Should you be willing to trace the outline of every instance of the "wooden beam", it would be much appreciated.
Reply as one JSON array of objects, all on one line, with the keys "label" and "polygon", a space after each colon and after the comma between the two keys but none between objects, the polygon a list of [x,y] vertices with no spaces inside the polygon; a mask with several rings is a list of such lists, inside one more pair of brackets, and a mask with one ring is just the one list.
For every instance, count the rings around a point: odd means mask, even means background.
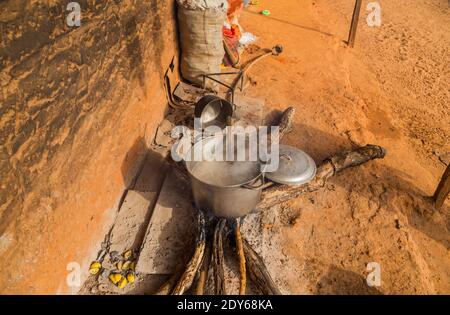
[{"label": "wooden beam", "polygon": [[193,256],[187,265],[184,272],[179,280],[172,293],[172,295],[182,295],[189,290],[193,283],[199,269],[202,263],[203,258],[206,245],[206,227],[205,218],[203,212],[199,209],[197,218],[198,226],[198,230],[196,242],[196,248]]},{"label": "wooden beam", "polygon": [[436,209],[440,209],[444,203],[450,191],[450,165],[448,165],[445,172],[444,173],[433,197],[435,204]]},{"label": "wooden beam", "polygon": [[243,244],[243,248],[245,256],[246,261],[248,265],[247,271],[248,271],[250,278],[258,288],[264,295],[281,295],[281,293],[274,282],[269,273],[262,259],[246,240],[242,238]]},{"label": "wooden beam", "polygon": [[244,251],[243,246],[242,236],[240,230],[240,219],[236,219],[235,230],[235,237],[237,252],[239,259],[240,280],[240,284],[239,295],[245,295],[246,293],[246,264]]},{"label": "wooden beam", "polygon": [[356,36],[359,18],[362,4],[362,0],[356,0],[350,29],[347,45],[350,47],[354,47],[355,38]]},{"label": "wooden beam", "polygon": [[213,248],[212,260],[214,280],[215,295],[227,295],[226,290],[224,274],[224,263],[223,242],[222,237],[223,239],[223,233],[226,223],[226,219],[222,219],[217,222],[214,233],[213,241],[213,245],[212,250]]},{"label": "wooden beam", "polygon": [[199,275],[195,294],[198,295],[204,295],[205,293],[205,289],[208,278],[208,273],[211,261],[212,249],[212,243],[210,239],[208,243],[208,239],[207,237],[207,241],[201,268],[199,271]]}]

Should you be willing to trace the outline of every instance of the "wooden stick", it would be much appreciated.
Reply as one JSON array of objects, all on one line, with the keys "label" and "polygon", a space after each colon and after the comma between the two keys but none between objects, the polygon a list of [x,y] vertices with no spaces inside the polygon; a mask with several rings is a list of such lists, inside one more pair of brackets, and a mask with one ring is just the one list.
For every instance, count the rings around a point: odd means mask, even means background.
[{"label": "wooden stick", "polygon": [[215,290],[215,295],[226,295],[226,290],[224,276],[224,264],[223,245],[222,236],[226,221],[226,219],[220,219],[217,224],[214,232],[213,249],[213,258],[212,262],[213,264],[214,280]]},{"label": "wooden stick", "polygon": [[205,220],[203,212],[199,210],[198,213],[198,232],[196,242],[196,248],[194,254],[192,258],[187,265],[185,270],[183,274],[174,289],[171,295],[181,295],[185,293],[191,287],[198,270],[201,264],[205,249],[206,232],[205,225]]},{"label": "wooden stick", "polygon": [[279,129],[279,136],[280,142],[284,135],[292,131],[295,113],[295,108],[291,107],[288,107],[283,113],[278,123]]},{"label": "wooden stick", "polygon": [[212,249],[212,243],[213,242],[209,241],[206,246],[206,248],[204,254],[203,261],[198,280],[196,290],[196,295],[204,295],[204,292],[206,284],[208,277],[208,273],[211,261]]},{"label": "wooden stick", "polygon": [[250,278],[264,295],[281,295],[281,293],[275,284],[267,270],[267,269],[262,259],[253,249],[244,238],[243,241],[243,248]]},{"label": "wooden stick", "polygon": [[266,52],[254,58],[241,67],[241,72],[232,82],[230,91],[227,93],[226,97],[227,101],[231,101],[231,99],[232,91],[236,90],[237,85],[241,79],[245,78],[246,73],[251,69],[253,65],[270,55],[277,56],[283,52],[283,47],[280,45],[276,45],[270,50],[266,50]]},{"label": "wooden stick", "polygon": [[244,251],[243,246],[242,238],[240,230],[240,224],[239,220],[241,219],[236,219],[235,234],[235,236],[237,251],[239,259],[240,280],[240,284],[239,295],[245,295],[246,289],[246,263]]},{"label": "wooden stick", "polygon": [[354,47],[355,38],[356,36],[359,18],[361,9],[362,1],[363,0],[356,0],[354,9],[352,19],[347,45],[350,47]]},{"label": "wooden stick", "polygon": [[435,207],[439,210],[443,205],[450,191],[450,165],[448,165],[434,194],[433,199],[435,203]]},{"label": "wooden stick", "polygon": [[338,173],[345,169],[363,164],[373,159],[384,158],[386,152],[384,148],[374,145],[366,145],[368,146],[358,148],[355,150],[338,154],[332,157],[319,166],[315,178],[310,182],[303,185],[295,186],[281,185],[275,184],[263,191],[262,196],[262,200],[256,208],[261,209],[269,208],[277,204],[296,198],[301,195],[306,193],[315,191],[324,187],[328,179]]}]

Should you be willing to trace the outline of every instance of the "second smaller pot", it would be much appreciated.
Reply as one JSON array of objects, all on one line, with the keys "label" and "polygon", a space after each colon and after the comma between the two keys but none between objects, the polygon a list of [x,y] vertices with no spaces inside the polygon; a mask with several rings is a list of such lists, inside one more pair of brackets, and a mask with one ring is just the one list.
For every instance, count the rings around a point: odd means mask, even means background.
[{"label": "second smaller pot", "polygon": [[196,105],[194,114],[196,118],[200,119],[201,127],[203,129],[212,126],[217,126],[223,129],[229,124],[229,120],[233,117],[234,111],[234,106],[230,103],[224,99],[218,97],[214,95],[206,95],[199,100]]}]

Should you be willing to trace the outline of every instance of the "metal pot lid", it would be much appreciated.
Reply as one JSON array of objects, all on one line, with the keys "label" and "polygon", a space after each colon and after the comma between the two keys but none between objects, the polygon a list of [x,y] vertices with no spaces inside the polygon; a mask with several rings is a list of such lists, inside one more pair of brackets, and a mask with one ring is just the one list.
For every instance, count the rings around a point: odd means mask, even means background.
[{"label": "metal pot lid", "polygon": [[279,145],[279,166],[277,170],[273,172],[269,172],[265,173],[265,176],[272,181],[280,184],[293,185],[299,185],[304,184],[312,180],[316,174],[316,165],[313,159],[307,154],[301,150],[287,145]]}]

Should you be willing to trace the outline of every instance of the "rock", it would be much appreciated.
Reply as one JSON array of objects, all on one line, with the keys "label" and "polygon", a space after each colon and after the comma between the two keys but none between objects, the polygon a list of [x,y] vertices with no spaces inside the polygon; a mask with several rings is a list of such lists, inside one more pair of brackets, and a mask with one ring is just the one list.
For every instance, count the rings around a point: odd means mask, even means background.
[{"label": "rock", "polygon": [[196,87],[192,85],[187,84],[183,82],[180,82],[175,89],[174,94],[177,98],[183,101],[193,103],[197,103],[205,94],[205,90]]},{"label": "rock", "polygon": [[142,241],[146,228],[146,224],[149,220],[153,206],[156,200],[157,192],[141,191],[129,190],[121,207],[112,230],[110,240],[111,244],[110,249],[112,252],[117,251],[119,254],[133,248],[138,249]]},{"label": "rock", "polygon": [[175,139],[171,138],[171,132],[172,130],[175,126],[169,121],[165,119],[163,121],[158,128],[157,131],[155,138],[155,143],[160,146],[167,147],[171,147],[171,146],[175,140]]},{"label": "rock", "polygon": [[188,183],[182,179],[177,170],[171,170],[165,180],[151,218],[137,264],[136,269],[137,273],[152,274],[170,274],[174,273],[178,264],[183,264],[187,262],[193,252],[196,229],[195,218],[195,212],[192,206],[190,195],[190,187]]}]

